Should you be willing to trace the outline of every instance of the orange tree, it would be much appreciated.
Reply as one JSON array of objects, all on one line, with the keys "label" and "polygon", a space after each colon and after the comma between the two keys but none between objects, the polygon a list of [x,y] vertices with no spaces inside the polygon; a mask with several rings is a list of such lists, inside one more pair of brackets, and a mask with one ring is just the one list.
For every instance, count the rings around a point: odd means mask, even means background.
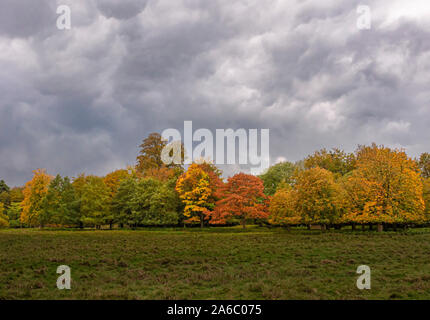
[{"label": "orange tree", "polygon": [[233,218],[239,218],[244,229],[245,227],[247,219],[266,218],[268,217],[268,213],[266,203],[267,197],[264,193],[264,188],[263,181],[259,178],[255,176],[243,173],[239,173],[229,178],[227,182],[221,189],[222,193],[221,199],[217,201],[215,210],[212,215],[211,223],[224,223]]},{"label": "orange tree", "polygon": [[179,177],[176,183],[176,190],[178,193],[185,206],[184,211],[184,215],[188,218],[187,222],[200,221],[201,227],[204,225],[204,220],[208,218],[210,211],[212,211],[214,207],[214,203],[211,199],[215,191],[215,190],[211,188],[210,177],[198,164],[194,163],[189,166],[188,170]]},{"label": "orange tree", "polygon": [[297,204],[296,208],[301,215],[304,223],[310,224],[314,223],[323,225],[323,227],[328,224],[338,223],[343,211],[339,197],[341,191],[339,186],[334,179],[334,174],[328,170],[316,167],[301,172],[297,175],[295,188],[297,195]]},{"label": "orange tree", "polygon": [[21,222],[29,225],[30,226],[39,225],[43,228],[43,221],[39,218],[41,218],[42,208],[43,202],[48,190],[52,177],[46,173],[46,170],[42,169],[38,169],[33,171],[34,175],[32,179],[26,183],[23,192],[24,198],[21,204],[22,210],[21,219],[20,217]]},{"label": "orange tree", "polygon": [[357,167],[344,184],[344,188],[348,196],[349,204],[349,213],[345,216],[345,220],[354,223],[420,223],[425,222],[423,192],[423,186],[417,162],[407,157],[404,151],[395,149],[395,150],[374,144],[370,146],[360,146],[356,152],[357,158]]}]

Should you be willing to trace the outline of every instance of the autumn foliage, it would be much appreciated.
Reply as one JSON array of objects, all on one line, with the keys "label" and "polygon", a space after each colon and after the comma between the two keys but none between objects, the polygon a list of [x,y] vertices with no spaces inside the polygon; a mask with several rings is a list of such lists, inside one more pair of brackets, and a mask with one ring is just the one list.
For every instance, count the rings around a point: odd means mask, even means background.
[{"label": "autumn foliage", "polygon": [[318,225],[325,227],[351,225],[385,225],[404,226],[425,225],[430,223],[430,155],[424,152],[419,159],[412,159],[402,150],[375,145],[359,146],[354,153],[347,153],[339,149],[322,149],[296,163],[282,162],[274,165],[258,177],[241,172],[223,181],[221,169],[205,160],[193,163],[186,169],[177,164],[166,166],[161,160],[161,151],[167,143],[159,134],[153,133],[143,141],[136,166],[116,170],[103,177],[81,174],[74,178],[49,175],[45,169],[34,170],[32,179],[22,187],[9,188],[4,181],[0,179],[0,227],[53,227],[57,226],[101,228],[105,226],[114,227],[169,226],[193,224],[207,225],[240,224],[245,227],[247,223],[269,224],[289,227],[299,225]]},{"label": "autumn foliage", "polygon": [[221,188],[221,199],[217,201],[215,209],[212,215],[211,223],[225,223],[232,219],[237,218],[244,228],[248,219],[263,219],[268,217],[267,204],[267,197],[264,193],[263,181],[259,178],[249,174],[239,173],[228,179],[227,183]]}]

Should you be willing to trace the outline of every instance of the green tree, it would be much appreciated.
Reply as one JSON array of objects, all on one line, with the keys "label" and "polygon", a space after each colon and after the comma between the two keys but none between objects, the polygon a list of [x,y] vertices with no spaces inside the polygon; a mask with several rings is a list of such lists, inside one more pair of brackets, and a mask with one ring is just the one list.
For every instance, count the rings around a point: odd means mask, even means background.
[{"label": "green tree", "polygon": [[20,202],[12,202],[8,210],[7,209],[7,214],[9,218],[9,221],[10,227],[16,228],[21,226],[20,218],[22,211],[22,210]]},{"label": "green tree", "polygon": [[421,172],[422,176],[425,178],[430,178],[430,154],[428,153],[422,153],[418,162]]},{"label": "green tree", "polygon": [[141,181],[137,184],[132,200],[132,208],[133,216],[137,217],[139,221],[139,224],[146,225],[170,225],[178,223],[178,214],[176,211],[178,204],[178,199],[173,189],[172,189],[166,184],[154,179],[149,178]]},{"label": "green tree", "polygon": [[123,225],[136,226],[140,221],[138,217],[134,215],[132,201],[138,182],[137,178],[135,176],[131,176],[126,179],[122,181],[112,201],[112,208],[114,220],[117,224],[118,222],[122,228]]},{"label": "green tree", "polygon": [[8,216],[4,214],[4,210],[5,211],[3,203],[0,203],[0,228],[9,227],[9,218]]},{"label": "green tree", "polygon": [[290,185],[294,183],[294,174],[296,170],[296,166],[292,163],[288,162],[281,162],[270,167],[264,174],[260,175],[264,185],[264,193],[270,196],[274,195],[280,183],[284,182]]},{"label": "green tree", "polygon": [[75,191],[68,177],[63,178],[59,174],[51,183],[43,202],[41,217],[44,219],[45,223],[49,223],[67,225],[79,225],[79,220],[78,203],[75,195]]},{"label": "green tree", "polygon": [[346,153],[342,150],[334,148],[328,152],[326,149],[322,149],[307,157],[304,161],[304,165],[305,169],[308,169],[318,167],[328,170],[337,175],[344,175],[352,171],[355,167],[356,160],[354,154],[350,153]]},{"label": "green tree", "polygon": [[82,194],[80,200],[80,208],[82,216],[81,221],[86,225],[95,226],[99,229],[103,225],[107,223],[110,217],[109,206],[108,208],[107,204],[109,200],[110,191],[108,187],[104,184],[103,178],[95,176],[86,176],[86,182],[82,189]]},{"label": "green tree", "polygon": [[7,209],[9,207],[10,203],[10,189],[8,185],[6,184],[4,180],[0,180],[0,203],[3,203],[5,209]]}]

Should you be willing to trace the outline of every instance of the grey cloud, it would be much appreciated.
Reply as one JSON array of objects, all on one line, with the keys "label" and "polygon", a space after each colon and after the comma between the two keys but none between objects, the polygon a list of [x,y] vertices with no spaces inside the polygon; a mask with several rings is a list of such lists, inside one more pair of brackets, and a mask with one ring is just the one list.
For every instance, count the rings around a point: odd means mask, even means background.
[{"label": "grey cloud", "polygon": [[[134,162],[141,139],[151,132],[172,128],[182,129],[184,120],[192,120],[194,129],[203,128],[269,128],[271,132],[271,158],[284,157],[292,161],[299,160],[316,149],[338,146],[352,152],[358,144],[375,142],[404,147],[413,156],[430,149],[428,130],[429,108],[428,81],[430,77],[428,58],[430,54],[429,32],[422,20],[404,19],[389,28],[383,27],[381,18],[376,16],[372,30],[360,32],[355,29],[356,1],[329,1],[315,5],[310,1],[283,2],[276,8],[255,0],[232,2],[224,1],[143,1],[67,1],[72,9],[72,31],[61,32],[55,28],[55,2],[47,2],[3,1],[0,16],[0,85],[0,177],[11,184],[23,184],[35,168],[44,167],[52,174],[58,173],[73,176],[83,171],[100,175]],[[25,19],[1,19],[5,12],[24,12]],[[228,174],[238,170],[238,166],[223,166]],[[375,8],[389,4],[381,0],[374,3]]]}]

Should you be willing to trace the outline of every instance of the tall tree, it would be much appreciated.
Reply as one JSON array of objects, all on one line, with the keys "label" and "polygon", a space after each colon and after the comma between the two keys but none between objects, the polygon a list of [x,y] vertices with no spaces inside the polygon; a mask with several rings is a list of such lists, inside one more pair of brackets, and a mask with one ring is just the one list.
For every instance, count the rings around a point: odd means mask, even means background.
[{"label": "tall tree", "polygon": [[[158,133],[151,133],[148,137],[144,139],[142,144],[139,146],[140,148],[139,154],[137,158],[136,170],[141,173],[145,173],[147,170],[154,169],[160,169],[165,167],[169,168],[182,167],[182,164],[177,164],[173,163],[169,164],[165,164],[162,160],[162,153],[163,149],[167,146],[168,142]],[[184,149],[181,143],[181,159],[184,160]]]},{"label": "tall tree", "polygon": [[33,171],[34,175],[32,180],[28,181],[25,186],[23,192],[24,198],[21,204],[23,211],[21,215],[21,222],[22,222],[30,226],[38,225],[43,227],[43,218],[41,221],[39,218],[42,211],[42,205],[44,198],[47,194],[49,185],[52,177],[46,173],[46,170],[42,169],[38,169]]},{"label": "tall tree", "polygon": [[216,223],[224,223],[233,218],[239,219],[244,229],[245,228],[247,219],[268,218],[268,213],[266,203],[267,198],[264,192],[264,188],[263,181],[259,178],[255,176],[243,173],[239,173],[229,178],[227,182],[222,189],[222,198],[216,203],[216,207],[213,213],[211,222]]}]

